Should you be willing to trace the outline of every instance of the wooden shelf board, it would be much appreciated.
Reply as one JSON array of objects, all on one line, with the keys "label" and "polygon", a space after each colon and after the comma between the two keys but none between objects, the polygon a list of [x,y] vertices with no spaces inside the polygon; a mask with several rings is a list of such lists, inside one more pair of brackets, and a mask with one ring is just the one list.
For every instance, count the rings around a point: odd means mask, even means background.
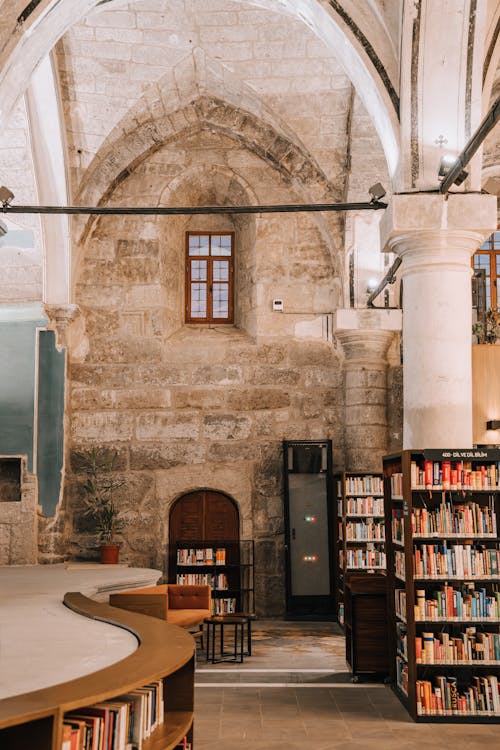
[{"label": "wooden shelf board", "polygon": [[468,534],[445,534],[436,533],[434,534],[414,534],[412,538],[414,541],[418,540],[440,540],[444,539],[459,540],[481,540],[500,541],[498,536],[487,534],[482,535]]},{"label": "wooden shelf board", "polygon": [[[177,712],[173,711],[166,713],[164,723],[153,732],[153,734],[142,743],[142,750],[169,750],[176,747],[188,732],[192,725],[193,721],[193,712]],[[166,697],[168,701],[168,694]]]},{"label": "wooden shelf board", "polygon": [[352,539],[346,539],[346,543],[381,543],[379,544],[385,543],[386,539],[365,539],[356,538]]},{"label": "wooden shelf board", "polygon": [[417,624],[430,624],[434,623],[438,624],[449,623],[470,623],[493,624],[500,624],[500,618],[495,618],[491,619],[482,617],[476,618],[448,617],[444,618],[434,619],[416,619],[415,622]]},{"label": "wooden shelf board", "polygon": [[429,667],[437,667],[441,668],[446,667],[477,667],[482,668],[489,667],[500,666],[500,661],[492,661],[488,662],[484,661],[469,661],[447,662],[421,663],[423,662],[416,661],[416,666],[428,668]]},{"label": "wooden shelf board", "polygon": [[460,581],[466,583],[478,581],[483,581],[500,582],[500,577],[484,576],[453,576],[449,575],[447,576],[441,576],[437,577],[433,576],[414,576],[412,581],[435,581],[439,582],[456,581]]}]

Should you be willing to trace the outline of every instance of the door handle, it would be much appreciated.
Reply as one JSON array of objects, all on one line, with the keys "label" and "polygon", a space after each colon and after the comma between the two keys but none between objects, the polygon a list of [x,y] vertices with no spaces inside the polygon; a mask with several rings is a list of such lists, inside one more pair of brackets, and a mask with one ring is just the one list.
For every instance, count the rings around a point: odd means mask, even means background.
[{"label": "door handle", "polygon": [[295,528],[292,528],[292,540],[295,540],[296,538],[296,533]]}]

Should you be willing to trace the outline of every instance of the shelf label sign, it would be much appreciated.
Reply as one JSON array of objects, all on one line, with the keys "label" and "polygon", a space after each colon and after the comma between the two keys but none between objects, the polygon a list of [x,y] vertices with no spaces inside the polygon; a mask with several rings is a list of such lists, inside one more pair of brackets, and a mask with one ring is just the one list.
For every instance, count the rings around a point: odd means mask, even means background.
[{"label": "shelf label sign", "polygon": [[483,460],[500,461],[500,449],[496,448],[480,448],[474,449],[470,448],[468,449],[461,449],[439,450],[432,449],[423,451],[423,455],[426,460],[436,461],[447,460],[467,460],[472,461]]}]

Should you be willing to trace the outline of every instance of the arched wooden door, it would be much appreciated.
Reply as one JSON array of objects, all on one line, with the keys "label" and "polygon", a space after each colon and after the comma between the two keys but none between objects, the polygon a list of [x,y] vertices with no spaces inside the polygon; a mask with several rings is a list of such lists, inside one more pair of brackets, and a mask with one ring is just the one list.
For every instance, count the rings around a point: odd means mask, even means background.
[{"label": "arched wooden door", "polygon": [[176,544],[180,542],[233,544],[236,548],[239,538],[239,514],[236,504],[225,494],[210,490],[199,490],[180,497],[171,508],[169,523],[169,574],[171,578],[175,565]]}]

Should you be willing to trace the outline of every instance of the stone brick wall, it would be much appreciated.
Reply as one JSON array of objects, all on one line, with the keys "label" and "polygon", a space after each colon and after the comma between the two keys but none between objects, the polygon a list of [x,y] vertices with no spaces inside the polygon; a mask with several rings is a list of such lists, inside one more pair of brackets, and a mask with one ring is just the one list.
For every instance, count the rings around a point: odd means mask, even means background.
[{"label": "stone brick wall", "polygon": [[[29,565],[37,562],[37,542],[38,538],[37,517],[37,485],[35,476],[27,471],[25,456],[20,458],[21,472],[20,498],[15,500],[11,494],[0,501],[0,565]],[[10,456],[9,461],[13,460]]]},{"label": "stone brick wall", "polygon": [[[11,302],[40,300],[42,295],[42,260],[43,256],[41,230],[39,217],[32,215],[16,215],[13,220],[0,217],[6,223],[11,234],[4,237],[0,251],[0,302]],[[28,120],[25,103],[22,99],[10,119],[8,126],[0,134],[0,185],[5,185],[15,193],[15,202],[19,204],[36,204],[36,188],[31,149]],[[25,246],[26,242],[18,246],[15,233],[11,231],[22,230],[33,233],[33,243],[31,248]]]},{"label": "stone brick wall", "polygon": [[[259,611],[273,616],[284,612],[282,439],[333,439],[336,450],[342,443],[342,372],[335,349],[320,335],[296,335],[300,323],[319,317],[335,304],[340,283],[333,270],[337,263],[323,239],[316,217],[295,215],[282,217],[262,215],[254,218],[177,218],[103,217],[95,226],[85,246],[76,295],[84,325],[83,340],[69,350],[70,406],[70,453],[95,445],[108,445],[119,450],[120,471],[128,482],[118,497],[126,522],[121,556],[131,564],[165,566],[169,508],[180,495],[203,487],[227,493],[237,502],[241,521],[241,537],[256,540],[256,593]],[[174,204],[249,202],[238,173],[244,169],[245,184],[272,202],[291,202],[295,197],[290,184],[268,164],[224,135],[203,131],[160,149],[147,159],[117,188],[112,201],[129,205],[147,193]],[[234,229],[236,253],[236,326],[184,325],[184,236],[186,229]],[[68,472],[66,506],[73,524],[70,553],[84,557],[95,556],[95,543],[82,509],[79,477]],[[272,313],[272,298],[285,299],[285,314]],[[226,178],[218,177],[209,165],[225,164]]]}]

